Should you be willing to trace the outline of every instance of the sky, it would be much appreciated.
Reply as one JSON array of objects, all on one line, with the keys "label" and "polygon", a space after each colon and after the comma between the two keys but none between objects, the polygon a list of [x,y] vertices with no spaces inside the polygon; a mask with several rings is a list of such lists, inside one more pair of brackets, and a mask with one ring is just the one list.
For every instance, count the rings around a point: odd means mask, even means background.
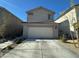
[{"label": "sky", "polygon": [[[26,12],[34,8],[41,6],[45,8],[49,9],[53,11],[55,11],[55,17],[53,18],[56,18],[60,15],[62,11],[64,11],[70,7],[70,0],[0,0],[0,6],[1,6],[5,8],[19,18],[23,21],[27,21],[27,16]],[[74,4],[79,4],[79,0],[74,0]]]}]

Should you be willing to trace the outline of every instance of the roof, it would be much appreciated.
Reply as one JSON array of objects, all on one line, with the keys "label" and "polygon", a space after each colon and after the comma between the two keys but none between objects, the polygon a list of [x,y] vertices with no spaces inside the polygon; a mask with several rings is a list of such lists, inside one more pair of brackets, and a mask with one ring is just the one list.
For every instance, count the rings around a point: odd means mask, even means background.
[{"label": "roof", "polygon": [[43,9],[52,13],[56,13],[53,11],[48,9],[41,6],[36,8],[35,8],[28,11],[26,12],[28,13],[35,10],[39,9]]},{"label": "roof", "polygon": [[69,8],[64,12],[57,18],[56,17],[56,21],[58,19],[70,11],[77,6],[79,6],[79,4],[75,5]]},{"label": "roof", "polygon": [[17,18],[19,19],[17,20],[21,20],[19,21],[23,22],[21,19],[16,16],[11,12],[5,8],[1,6],[0,5],[0,9],[7,11],[9,13]]}]

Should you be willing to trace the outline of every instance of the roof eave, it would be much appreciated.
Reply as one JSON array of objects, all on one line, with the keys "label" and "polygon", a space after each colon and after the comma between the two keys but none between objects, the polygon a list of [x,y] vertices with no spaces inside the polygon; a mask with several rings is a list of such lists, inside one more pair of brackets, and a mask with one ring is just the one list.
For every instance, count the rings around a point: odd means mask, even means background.
[{"label": "roof eave", "polygon": [[34,10],[39,9],[37,8],[42,8],[54,14],[55,14],[55,12],[48,9],[40,6],[40,7],[35,8],[30,10],[26,12],[27,14]]}]

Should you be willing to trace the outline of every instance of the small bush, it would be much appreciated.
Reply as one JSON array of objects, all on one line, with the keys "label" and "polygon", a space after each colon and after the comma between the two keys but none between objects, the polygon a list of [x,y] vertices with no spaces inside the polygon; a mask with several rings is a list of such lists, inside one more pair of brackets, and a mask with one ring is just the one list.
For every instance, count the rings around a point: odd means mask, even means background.
[{"label": "small bush", "polygon": [[23,40],[18,40],[17,39],[16,44],[20,44],[22,41]]},{"label": "small bush", "polygon": [[6,47],[10,50],[14,48],[16,48],[14,47],[18,44],[13,44]]},{"label": "small bush", "polygon": [[16,38],[13,42],[16,44],[18,44],[22,43],[22,41],[26,40],[22,37],[20,37]]},{"label": "small bush", "polygon": [[17,44],[18,44],[22,43],[23,39],[17,39],[13,42]]},{"label": "small bush", "polygon": [[8,46],[8,50],[10,50],[14,48],[12,46]]},{"label": "small bush", "polygon": [[62,42],[66,42],[67,40],[63,34],[60,38]]}]

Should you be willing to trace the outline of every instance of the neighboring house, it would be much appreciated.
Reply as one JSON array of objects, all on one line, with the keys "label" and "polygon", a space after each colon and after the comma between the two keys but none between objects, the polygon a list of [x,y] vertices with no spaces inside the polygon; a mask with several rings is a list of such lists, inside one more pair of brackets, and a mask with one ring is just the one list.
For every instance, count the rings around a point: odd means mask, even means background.
[{"label": "neighboring house", "polygon": [[69,35],[70,37],[72,33],[73,35],[71,36],[76,37],[76,30],[74,28],[73,24],[78,22],[79,20],[79,4],[77,5],[75,5],[71,7],[64,12],[57,18],[55,22],[58,23],[59,23],[59,36],[61,33],[62,32]]},{"label": "neighboring house", "polygon": [[22,35],[22,31],[23,27],[21,21],[22,23],[22,21],[11,13],[9,11],[2,7],[0,7],[0,37],[8,37],[21,36]]},{"label": "neighboring house", "polygon": [[53,17],[55,13],[55,12],[52,11],[42,7],[38,7],[38,8],[33,9],[27,12],[27,22],[23,22],[23,35],[25,38],[29,38],[34,39],[34,38],[39,39],[39,38],[43,39],[54,38],[58,38],[58,24],[53,21]]}]

